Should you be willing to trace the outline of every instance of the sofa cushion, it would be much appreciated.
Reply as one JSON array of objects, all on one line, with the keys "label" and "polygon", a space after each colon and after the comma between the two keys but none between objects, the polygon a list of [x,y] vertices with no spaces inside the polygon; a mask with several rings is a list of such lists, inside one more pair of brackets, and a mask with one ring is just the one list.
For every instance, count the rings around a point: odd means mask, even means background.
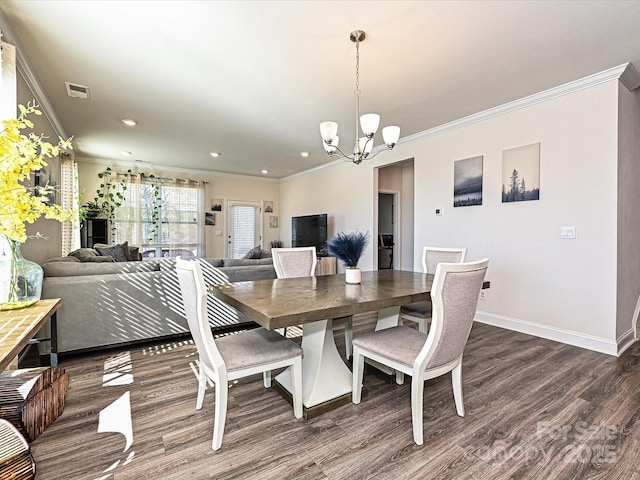
[{"label": "sofa cushion", "polygon": [[76,256],[67,256],[63,257],[55,257],[48,260],[46,261],[49,262],[68,262],[79,263],[81,259],[74,257]]},{"label": "sofa cushion", "polygon": [[73,251],[68,254],[68,256],[76,258],[82,262],[87,261],[91,261],[92,258],[99,256],[98,252],[92,248],[81,248]]},{"label": "sofa cushion", "polygon": [[224,267],[250,266],[263,265],[269,265],[273,263],[272,258],[268,258],[256,259],[224,259]]},{"label": "sofa cushion", "polygon": [[159,271],[158,261],[123,262],[116,263],[110,257],[97,257],[95,258],[110,259],[110,261],[102,263],[94,262],[73,263],[65,262],[48,262],[43,265],[44,277],[60,277],[73,276],[96,275],[123,274],[152,271]]}]

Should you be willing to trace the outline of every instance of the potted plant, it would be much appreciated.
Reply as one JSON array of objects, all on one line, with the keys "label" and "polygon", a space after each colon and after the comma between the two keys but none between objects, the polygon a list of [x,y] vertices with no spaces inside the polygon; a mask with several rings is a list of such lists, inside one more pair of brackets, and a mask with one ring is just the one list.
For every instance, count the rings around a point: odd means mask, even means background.
[{"label": "potted plant", "polygon": [[43,270],[37,263],[24,259],[20,250],[20,244],[28,240],[26,223],[32,223],[41,217],[57,220],[63,222],[71,219],[77,214],[77,210],[65,209],[51,202],[49,196],[54,190],[54,186],[35,187],[31,185],[31,178],[47,165],[46,159],[59,155],[61,151],[72,148],[70,141],[60,139],[57,145],[53,145],[45,141],[43,136],[33,133],[34,123],[27,117],[31,114],[42,115],[35,103],[29,103],[27,107],[19,104],[19,117],[1,121],[0,134],[0,311],[26,307],[40,300],[43,276]]},{"label": "potted plant", "polygon": [[99,216],[102,212],[102,207],[97,201],[93,200],[88,202],[82,208],[83,218],[95,218]]},{"label": "potted plant", "polygon": [[327,242],[327,251],[332,255],[336,257],[343,262],[346,268],[345,275],[346,282],[350,284],[359,284],[361,281],[361,269],[357,266],[361,256],[369,241],[370,237],[368,232],[364,233],[357,231],[353,232],[340,232]]}]

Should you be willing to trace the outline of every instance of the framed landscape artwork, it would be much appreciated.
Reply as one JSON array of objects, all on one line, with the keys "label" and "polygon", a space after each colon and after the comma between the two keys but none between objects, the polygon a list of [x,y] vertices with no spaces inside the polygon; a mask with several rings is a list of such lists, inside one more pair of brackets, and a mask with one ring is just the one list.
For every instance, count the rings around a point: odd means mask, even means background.
[{"label": "framed landscape artwork", "polygon": [[212,198],[211,201],[211,211],[215,211],[220,212],[222,211],[222,199],[214,198]]},{"label": "framed landscape artwork", "polygon": [[503,151],[502,178],[502,203],[536,200],[539,200],[540,190],[540,143],[533,144],[519,147]]},{"label": "framed landscape artwork", "polygon": [[483,197],[483,156],[477,156],[471,158],[460,160],[454,162],[454,197],[453,206],[457,207],[478,205],[482,205]]}]

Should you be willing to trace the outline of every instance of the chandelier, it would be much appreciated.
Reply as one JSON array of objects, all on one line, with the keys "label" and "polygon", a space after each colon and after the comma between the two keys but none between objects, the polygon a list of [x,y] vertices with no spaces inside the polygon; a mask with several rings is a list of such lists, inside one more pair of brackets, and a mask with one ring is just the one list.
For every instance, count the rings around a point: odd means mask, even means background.
[{"label": "chandelier", "polygon": [[[331,156],[337,156],[344,160],[359,164],[365,159],[375,157],[380,151],[370,156],[374,143],[373,138],[379,126],[380,116],[374,113],[370,113],[360,116],[360,110],[359,101],[360,97],[359,80],[359,45],[366,38],[364,30],[356,30],[350,33],[350,40],[356,44],[356,89],[354,90],[356,110],[355,146],[351,155],[346,154],[339,148],[338,123],[331,121],[325,121],[320,124],[320,131],[325,151]],[[387,126],[381,130],[387,149],[393,149],[398,141],[400,133],[400,126]],[[358,137],[360,129],[365,136]]]}]

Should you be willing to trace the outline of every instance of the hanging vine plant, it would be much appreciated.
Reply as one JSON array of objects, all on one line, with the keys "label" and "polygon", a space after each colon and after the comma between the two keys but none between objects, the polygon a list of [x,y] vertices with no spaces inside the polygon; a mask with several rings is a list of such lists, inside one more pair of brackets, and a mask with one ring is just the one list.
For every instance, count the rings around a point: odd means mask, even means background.
[{"label": "hanging vine plant", "polygon": [[131,173],[131,169],[127,170],[124,174],[119,174],[123,178],[119,181],[114,181],[114,176],[119,175],[112,171],[111,167],[107,167],[103,172],[97,173],[101,182],[96,192],[96,196],[94,199],[94,203],[99,206],[99,210],[107,216],[111,229],[112,238],[116,234],[115,215],[116,208],[120,207],[123,203],[125,199],[125,193],[128,187],[127,184]]},{"label": "hanging vine plant", "polygon": [[141,180],[149,180],[151,187],[148,199],[148,204],[147,208],[150,208],[149,227],[149,231],[147,241],[149,244],[156,243],[156,236],[158,231],[162,201],[161,195],[160,180],[156,178],[153,174],[147,176],[141,172]]}]

